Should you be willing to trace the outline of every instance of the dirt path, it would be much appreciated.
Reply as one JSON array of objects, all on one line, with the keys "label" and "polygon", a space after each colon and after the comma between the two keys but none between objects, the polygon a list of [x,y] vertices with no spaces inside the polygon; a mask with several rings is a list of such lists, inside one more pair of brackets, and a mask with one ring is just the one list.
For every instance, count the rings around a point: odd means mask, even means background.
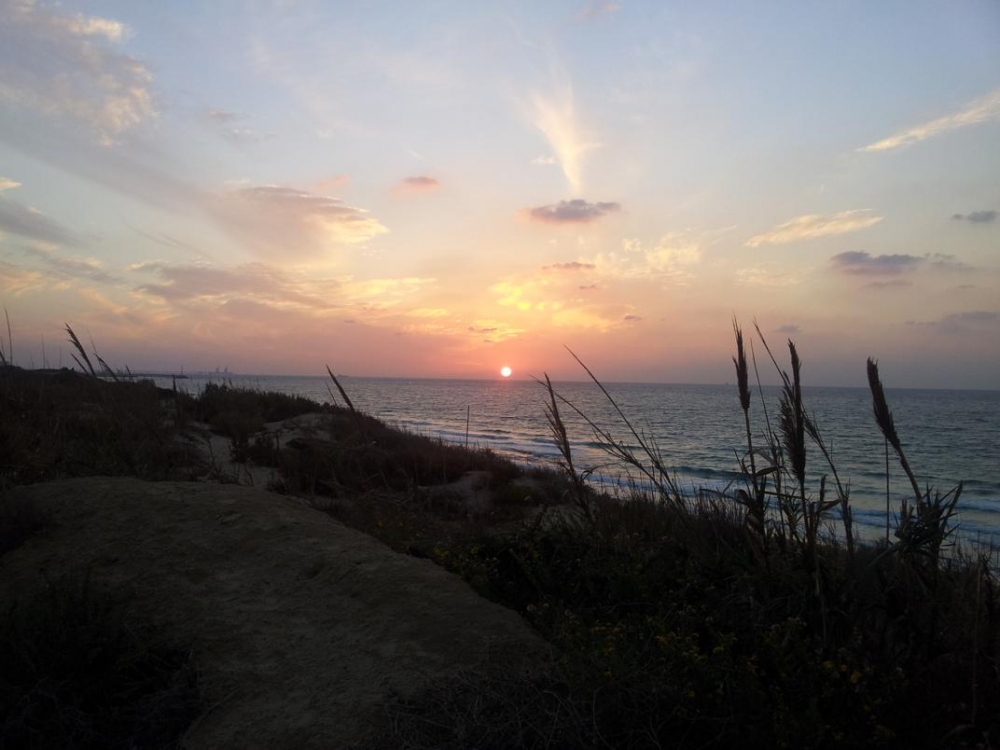
[{"label": "dirt path", "polygon": [[462,668],[477,668],[491,655],[509,664],[537,662],[548,653],[545,644],[516,614],[477,596],[464,582],[431,563],[394,553],[373,539],[348,528],[297,500],[245,487],[199,483],[144,483],[136,480],[99,478],[69,480],[20,488],[8,495],[51,508],[55,526],[0,559],[0,601],[9,602],[65,572],[90,570],[93,584],[134,595],[130,606],[194,649],[208,710],[184,737],[187,748],[346,747],[360,740],[385,717],[381,707],[391,693],[409,694]]}]

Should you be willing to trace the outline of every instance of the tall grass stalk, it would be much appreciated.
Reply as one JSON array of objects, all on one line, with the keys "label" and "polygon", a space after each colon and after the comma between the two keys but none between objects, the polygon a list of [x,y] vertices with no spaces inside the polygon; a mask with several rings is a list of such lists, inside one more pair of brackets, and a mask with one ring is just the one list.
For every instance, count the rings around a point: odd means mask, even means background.
[{"label": "tall grass stalk", "polygon": [[561,456],[559,464],[570,481],[575,505],[582,511],[589,522],[593,522],[593,515],[588,498],[588,490],[586,486],[586,479],[590,472],[579,473],[574,465],[567,429],[559,411],[557,395],[547,374],[544,374],[545,381],[543,385],[546,389],[548,398],[545,408],[545,412],[551,436]]},{"label": "tall grass stalk", "polygon": [[13,365],[14,361],[13,347],[11,327],[9,313],[5,306],[4,309],[6,323],[8,338],[8,358],[6,362],[8,364]]}]

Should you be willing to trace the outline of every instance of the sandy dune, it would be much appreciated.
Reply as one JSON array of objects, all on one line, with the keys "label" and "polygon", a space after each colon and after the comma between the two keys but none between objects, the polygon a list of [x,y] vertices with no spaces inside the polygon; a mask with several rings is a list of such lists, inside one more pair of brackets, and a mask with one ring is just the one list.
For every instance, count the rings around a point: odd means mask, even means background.
[{"label": "sandy dune", "polygon": [[194,649],[209,710],[187,731],[186,747],[347,747],[361,740],[384,719],[383,702],[392,693],[407,695],[462,668],[480,668],[489,655],[509,664],[537,662],[548,654],[545,643],[514,613],[477,596],[463,581],[429,562],[400,555],[297,500],[246,487],[200,483],[144,483],[136,480],[101,478],[63,481],[14,489],[8,498],[46,505],[52,510],[55,526],[0,559],[0,601],[9,602],[65,572],[90,570],[93,584],[131,595],[130,607]]}]

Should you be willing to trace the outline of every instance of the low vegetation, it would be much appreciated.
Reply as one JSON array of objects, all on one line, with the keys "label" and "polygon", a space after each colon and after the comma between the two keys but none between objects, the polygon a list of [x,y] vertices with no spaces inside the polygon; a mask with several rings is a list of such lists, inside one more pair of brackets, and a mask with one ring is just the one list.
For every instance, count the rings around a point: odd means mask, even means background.
[{"label": "low vegetation", "polygon": [[30,599],[6,605],[0,624],[0,661],[4,666],[0,678],[0,746],[12,748],[161,748],[173,746],[184,730],[203,709],[197,685],[197,675],[189,652],[163,641],[149,626],[128,617],[125,606],[105,592],[93,591],[87,577],[70,576],[58,579]]},{"label": "low vegetation", "polygon": [[[489,450],[471,450],[393,429],[354,408],[334,377],[346,408],[221,383],[192,396],[130,378],[94,368],[43,374],[0,368],[0,488],[65,476],[121,473],[148,479],[193,478],[211,474],[190,441],[193,430],[227,435],[234,461],[273,469],[272,489],[311,496],[315,506],[407,553],[429,558],[466,579],[480,594],[519,611],[558,651],[555,671],[525,675],[498,669],[488,678],[462,674],[425,694],[389,705],[390,727],[372,743],[379,747],[680,747],[994,747],[1000,744],[1000,594],[988,557],[956,546],[951,519],[962,489],[921,489],[905,455],[874,361],[867,363],[875,419],[911,485],[911,497],[886,511],[891,531],[876,545],[859,544],[854,533],[848,479],[839,475],[820,431],[802,399],[800,354],[790,341],[787,372],[758,331],[757,340],[782,382],[781,406],[772,414],[760,393],[755,347],[736,326],[734,363],[746,448],[739,460],[743,481],[729,493],[686,494],[679,490],[658,447],[619,410],[620,426],[589,424],[595,436],[632,476],[630,488],[615,498],[596,492],[574,459],[563,413],[578,410],[545,379],[548,419],[561,457],[557,471],[530,473]],[[0,495],[0,554],[45,529],[46,519],[28,509],[5,509]],[[494,502],[476,511],[432,486],[453,483],[474,470]],[[264,425],[304,414],[319,414],[323,435],[281,442]],[[815,456],[824,467],[818,486],[807,483],[806,462]]]}]

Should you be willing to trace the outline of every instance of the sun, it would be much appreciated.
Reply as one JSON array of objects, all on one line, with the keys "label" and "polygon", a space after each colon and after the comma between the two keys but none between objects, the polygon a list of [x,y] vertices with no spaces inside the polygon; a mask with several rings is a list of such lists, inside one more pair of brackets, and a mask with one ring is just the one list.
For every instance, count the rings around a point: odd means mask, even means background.
[{"label": "sun", "polygon": [[510,378],[513,372],[510,367],[505,365],[505,366],[501,367],[500,371],[500,375],[504,378]]}]

